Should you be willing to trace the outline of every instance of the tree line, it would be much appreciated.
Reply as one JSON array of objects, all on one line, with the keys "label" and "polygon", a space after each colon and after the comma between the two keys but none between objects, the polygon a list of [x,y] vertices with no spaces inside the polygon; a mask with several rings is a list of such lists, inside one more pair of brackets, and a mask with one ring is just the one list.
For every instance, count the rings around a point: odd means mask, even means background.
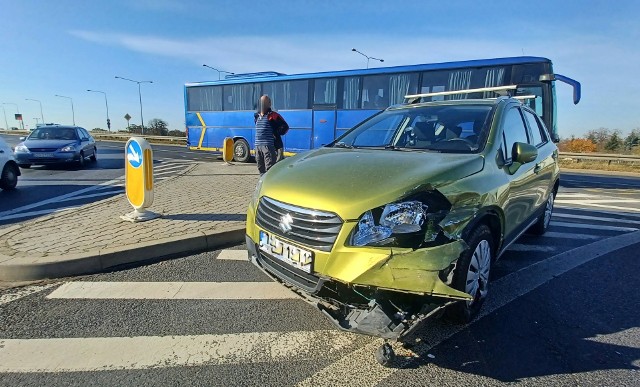
[{"label": "tree line", "polygon": [[601,128],[588,131],[584,137],[577,137],[573,136],[568,139],[563,139],[558,145],[559,150],[564,152],[579,153],[587,153],[591,152],[606,153],[635,154],[640,154],[640,127],[634,129],[625,137],[619,129],[612,130],[607,128]]},{"label": "tree line", "polygon": [[[186,135],[185,131],[175,130],[169,130],[167,122],[159,118],[155,118],[148,121],[144,128],[144,134],[154,136],[164,136],[185,137]],[[117,131],[120,133],[142,134],[142,125],[130,124],[127,129]],[[95,128],[91,131],[98,132],[107,132],[107,130],[100,128]]]}]

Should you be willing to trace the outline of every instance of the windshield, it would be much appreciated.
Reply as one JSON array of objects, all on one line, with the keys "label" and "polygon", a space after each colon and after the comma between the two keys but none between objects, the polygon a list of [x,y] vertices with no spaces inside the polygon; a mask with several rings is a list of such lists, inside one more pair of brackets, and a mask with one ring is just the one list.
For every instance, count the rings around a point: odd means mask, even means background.
[{"label": "windshield", "polygon": [[76,132],[74,128],[56,127],[48,127],[44,128],[39,128],[35,130],[29,135],[28,140],[77,140],[77,136]]},{"label": "windshield", "polygon": [[380,148],[404,150],[428,150],[446,152],[460,152],[467,153],[476,152],[484,147],[489,117],[493,106],[486,105],[442,105],[388,110],[357,126],[335,141],[333,147],[347,147]]}]

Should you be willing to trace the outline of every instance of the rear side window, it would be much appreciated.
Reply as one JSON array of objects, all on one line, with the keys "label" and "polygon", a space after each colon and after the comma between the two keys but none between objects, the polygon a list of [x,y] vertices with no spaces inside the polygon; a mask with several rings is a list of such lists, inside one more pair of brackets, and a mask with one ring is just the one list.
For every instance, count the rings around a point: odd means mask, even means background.
[{"label": "rear side window", "polygon": [[522,116],[518,108],[511,108],[506,112],[503,124],[503,139],[505,146],[505,160],[510,161],[512,158],[512,154],[513,144],[517,142],[525,143],[529,143],[527,132]]},{"label": "rear side window", "polygon": [[526,110],[523,111],[526,120],[529,126],[532,136],[532,145],[539,146],[547,142],[546,136],[544,134],[543,129],[540,125],[539,122],[533,114]]}]

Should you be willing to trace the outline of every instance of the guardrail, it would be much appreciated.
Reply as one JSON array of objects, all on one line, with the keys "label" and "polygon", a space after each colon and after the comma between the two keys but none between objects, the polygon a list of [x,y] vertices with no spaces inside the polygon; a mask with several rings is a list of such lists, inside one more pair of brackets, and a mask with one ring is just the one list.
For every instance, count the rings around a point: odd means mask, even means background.
[{"label": "guardrail", "polygon": [[[135,134],[107,133],[90,133],[96,139],[114,139],[117,141],[121,141],[125,142]],[[159,140],[173,142],[182,143],[186,144],[187,138],[185,137],[163,136],[157,136],[139,135],[137,136],[142,137],[148,140]]]},{"label": "guardrail", "polygon": [[612,154],[590,153],[578,153],[560,152],[559,155],[561,160],[568,160],[566,161],[574,160],[577,162],[586,161],[590,161],[605,162],[609,164],[615,163],[622,164],[640,164],[640,155],[630,155]]}]

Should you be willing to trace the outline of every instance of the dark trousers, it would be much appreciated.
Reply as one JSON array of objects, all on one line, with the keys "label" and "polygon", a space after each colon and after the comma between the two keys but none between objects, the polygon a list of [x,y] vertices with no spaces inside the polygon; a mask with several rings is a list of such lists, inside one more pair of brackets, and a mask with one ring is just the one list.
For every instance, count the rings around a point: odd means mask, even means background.
[{"label": "dark trousers", "polygon": [[282,161],[284,158],[284,148],[280,147],[281,148],[277,148],[277,158],[276,162]]},{"label": "dark trousers", "polygon": [[263,174],[271,168],[277,161],[277,152],[274,145],[270,145],[268,146],[256,146],[255,154],[256,156],[256,160],[260,174]]}]

